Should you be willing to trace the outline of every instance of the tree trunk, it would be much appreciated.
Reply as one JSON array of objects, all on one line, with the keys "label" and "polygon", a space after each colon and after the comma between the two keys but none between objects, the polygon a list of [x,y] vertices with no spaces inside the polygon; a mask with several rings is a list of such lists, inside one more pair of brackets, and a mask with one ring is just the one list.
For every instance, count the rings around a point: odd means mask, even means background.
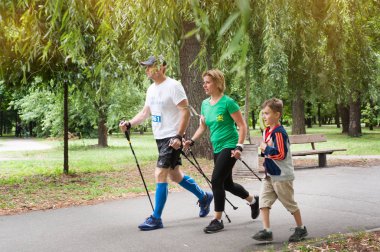
[{"label": "tree trunk", "polygon": [[306,112],[307,116],[306,122],[307,126],[307,128],[312,128],[312,104],[311,102],[307,102],[306,108],[307,108]]},{"label": "tree trunk", "polygon": [[339,104],[339,113],[341,117],[342,121],[342,132],[343,134],[347,134],[349,129],[350,115],[349,111],[350,113],[349,107],[342,104]]},{"label": "tree trunk", "polygon": [[249,122],[249,115],[250,101],[249,103],[250,95],[250,86],[248,72],[248,64],[247,67],[245,69],[245,84],[246,88],[245,93],[245,110],[244,117],[246,122],[247,128],[247,130],[246,141],[247,139],[250,144],[251,142],[250,137]]},{"label": "tree trunk", "polygon": [[29,122],[29,137],[34,137],[33,133],[34,123],[35,122]]},{"label": "tree trunk", "polygon": [[3,134],[3,123],[4,125],[3,118],[3,112],[1,109],[0,114],[0,136],[4,135]]},{"label": "tree trunk", "polygon": [[255,112],[253,109],[251,112],[252,125],[252,129],[255,130],[256,123]]},{"label": "tree trunk", "polygon": [[104,106],[98,106],[100,107],[98,110],[98,146],[101,147],[108,147],[108,129],[106,125],[107,119],[107,114],[105,110],[101,108]]},{"label": "tree trunk", "polygon": [[360,101],[358,98],[356,101],[352,100],[350,101],[349,110],[349,124],[348,135],[352,137],[357,137],[361,136],[361,132],[360,117],[361,117],[360,110]]},{"label": "tree trunk", "polygon": [[[371,110],[371,114],[372,116],[372,110],[373,112],[374,118],[377,118],[376,111],[374,108],[374,104],[375,105],[372,99],[369,99],[370,106]],[[372,117],[371,115],[369,119],[369,124],[368,126],[370,131],[373,131],[374,128],[372,127],[374,126],[373,123],[374,125],[372,118]]]},{"label": "tree trunk", "polygon": [[306,134],[305,125],[304,101],[298,92],[297,95],[293,98],[292,105],[292,115],[293,119],[292,130],[292,134],[295,135],[302,134]]},{"label": "tree trunk", "polygon": [[319,127],[323,126],[322,125],[321,110],[321,104],[319,101],[317,105],[318,107],[316,108],[318,108],[317,112]]},{"label": "tree trunk", "polygon": [[335,122],[337,126],[337,128],[338,128],[342,127],[340,125],[340,121],[339,108],[338,104],[335,104]]},{"label": "tree trunk", "polygon": [[[184,40],[179,52],[180,63],[181,79],[182,85],[183,85],[189,100],[189,104],[200,114],[201,104],[206,97],[202,85],[203,82],[201,69],[196,66],[190,66],[194,61],[200,51],[201,45],[194,35]],[[213,153],[209,137],[209,132],[207,131],[195,145],[193,151],[196,156],[211,159],[213,158]],[[192,137],[199,125],[199,117],[193,116],[190,120],[189,126],[186,132],[186,137],[188,138]],[[191,22],[183,21],[183,35],[196,28],[195,23]]]},{"label": "tree trunk", "polygon": [[68,164],[69,160],[68,153],[68,83],[66,79],[64,81],[64,168],[63,170],[64,174],[68,174],[69,172],[69,166]]}]

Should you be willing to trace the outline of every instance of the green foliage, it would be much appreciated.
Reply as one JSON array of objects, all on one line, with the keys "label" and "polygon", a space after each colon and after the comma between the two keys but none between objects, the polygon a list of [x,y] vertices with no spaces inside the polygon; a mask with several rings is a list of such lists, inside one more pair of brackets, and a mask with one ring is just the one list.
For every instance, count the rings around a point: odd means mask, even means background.
[{"label": "green foliage", "polygon": [[[164,54],[169,63],[169,74],[179,77],[179,53],[183,40],[194,34],[203,46],[194,64],[205,70],[210,65],[219,68],[225,73],[228,87],[227,92],[238,100],[242,106],[246,101],[244,93],[248,85],[252,90],[248,95],[252,110],[256,109],[264,100],[274,96],[281,98],[289,105],[296,93],[307,102],[327,104],[324,113],[337,103],[346,103],[357,98],[378,100],[380,87],[380,44],[378,39],[380,32],[379,4],[374,0],[354,1],[327,0],[323,1],[308,0],[282,1],[247,0],[225,1],[219,0],[157,1],[104,0],[62,1],[16,0],[0,2],[0,67],[0,79],[9,92],[15,86],[33,86],[36,78],[40,78],[39,87],[58,94],[63,81],[68,81],[72,89],[70,95],[71,117],[71,130],[90,135],[90,128],[96,127],[98,118],[109,115],[107,126],[112,130],[116,130],[119,117],[130,116],[141,107],[147,82],[142,81],[143,75],[137,62],[151,54]],[[183,35],[183,21],[195,22],[196,28]],[[41,126],[40,132],[59,132],[58,126],[48,126]],[[36,109],[35,113],[23,114],[26,120],[41,118]],[[88,115],[81,118],[82,111],[86,111]],[[59,107],[59,103],[54,101],[55,106]],[[54,119],[52,114],[47,121]],[[312,111],[315,115],[315,105]]]},{"label": "green foliage", "polygon": [[373,126],[378,125],[377,116],[379,113],[380,109],[378,105],[373,106],[368,102],[365,107],[362,111],[362,122],[366,124],[367,125],[371,125]]}]

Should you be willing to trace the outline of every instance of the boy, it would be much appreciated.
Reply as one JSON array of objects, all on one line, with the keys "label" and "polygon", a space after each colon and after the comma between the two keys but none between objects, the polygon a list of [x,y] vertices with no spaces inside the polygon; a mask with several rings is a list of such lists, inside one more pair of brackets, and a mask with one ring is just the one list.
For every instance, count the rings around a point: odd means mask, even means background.
[{"label": "boy", "polygon": [[260,145],[261,152],[265,159],[264,164],[266,176],[265,180],[263,181],[259,203],[263,222],[263,229],[251,237],[259,241],[273,241],[273,235],[270,229],[269,210],[278,198],[283,205],[293,216],[297,226],[294,233],[289,237],[289,242],[296,242],[301,240],[308,235],[307,229],[303,225],[300,211],[294,199],[294,191],[293,187],[294,173],[294,169],[292,161],[288,136],[284,128],[280,123],[283,107],[283,102],[275,97],[264,102],[262,106],[262,115],[266,125],[270,125],[263,131],[263,141]]}]

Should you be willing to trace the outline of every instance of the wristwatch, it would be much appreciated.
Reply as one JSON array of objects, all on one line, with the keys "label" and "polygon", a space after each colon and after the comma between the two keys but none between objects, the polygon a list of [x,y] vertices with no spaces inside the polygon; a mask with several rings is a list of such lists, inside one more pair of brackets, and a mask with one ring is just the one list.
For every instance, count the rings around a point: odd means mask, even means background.
[{"label": "wristwatch", "polygon": [[244,145],[242,144],[237,144],[235,148],[235,150],[239,150],[241,153],[243,150]]}]

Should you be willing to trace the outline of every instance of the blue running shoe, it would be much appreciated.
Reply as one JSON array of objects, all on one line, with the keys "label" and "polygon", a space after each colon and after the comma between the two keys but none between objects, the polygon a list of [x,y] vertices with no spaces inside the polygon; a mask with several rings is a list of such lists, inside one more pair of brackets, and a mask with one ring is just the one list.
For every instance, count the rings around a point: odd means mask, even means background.
[{"label": "blue running shoe", "polygon": [[163,228],[162,219],[160,218],[154,218],[153,216],[149,216],[143,223],[138,226],[139,229],[143,231],[148,231]]},{"label": "blue running shoe", "polygon": [[210,211],[210,205],[213,199],[213,194],[208,192],[206,192],[206,194],[203,200],[199,200],[198,202],[199,208],[200,206],[200,211],[199,216],[202,217],[206,217]]}]

